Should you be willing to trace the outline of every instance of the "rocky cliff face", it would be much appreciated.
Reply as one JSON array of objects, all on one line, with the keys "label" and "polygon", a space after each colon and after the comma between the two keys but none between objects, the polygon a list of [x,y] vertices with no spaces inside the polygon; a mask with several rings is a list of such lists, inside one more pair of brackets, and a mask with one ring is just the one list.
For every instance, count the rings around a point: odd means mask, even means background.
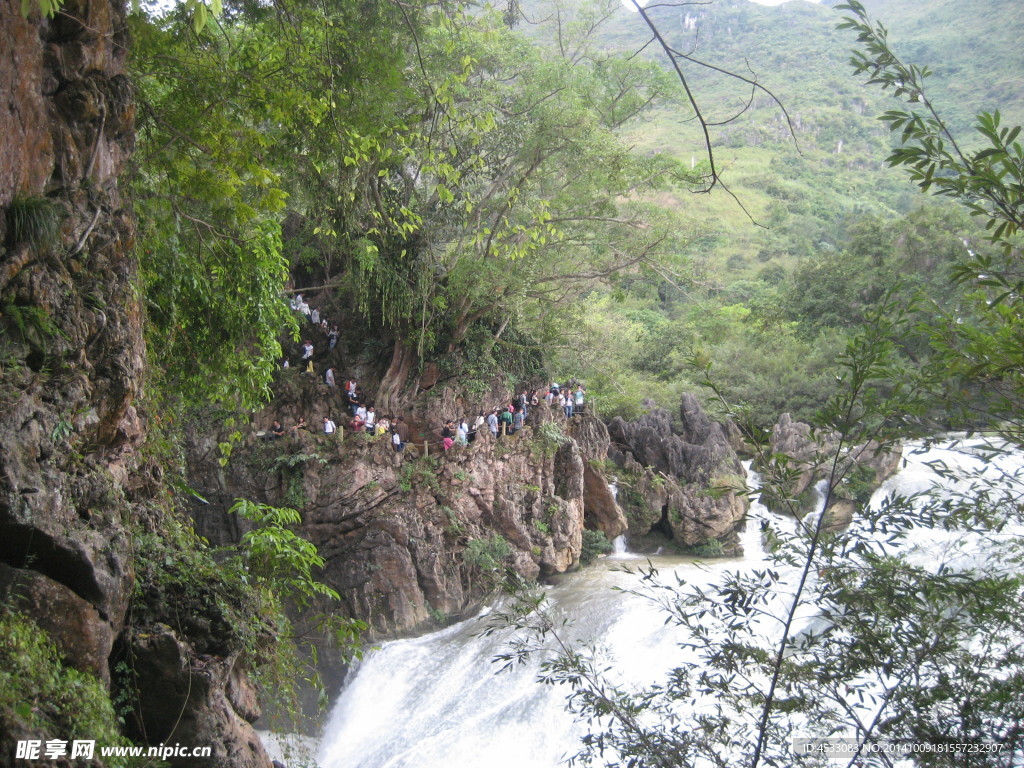
[{"label": "rocky cliff face", "polygon": [[[468,446],[444,451],[431,433],[421,427],[405,452],[397,456],[388,440],[354,433],[331,437],[319,431],[295,431],[284,439],[268,441],[251,434],[234,451],[226,468],[216,463],[218,435],[197,428],[191,441],[191,481],[207,502],[193,508],[198,530],[213,541],[235,541],[244,528],[226,512],[236,497],[300,509],[304,517],[299,533],[313,542],[328,562],[320,578],[340,592],[347,615],[368,621],[374,635],[391,635],[416,630],[443,616],[457,616],[473,608],[494,582],[482,555],[493,554],[498,562],[530,580],[570,570],[579,560],[585,526],[616,537],[626,525],[601,473],[589,466],[589,459],[603,459],[609,443],[603,423],[585,416],[566,420],[559,410],[540,405],[531,415],[528,426],[517,435],[495,439],[485,430]],[[274,410],[256,417],[259,425],[282,413],[302,413],[309,421],[338,413],[339,393],[311,376],[287,371],[279,384]],[[425,412],[412,415],[410,422],[422,426]]]},{"label": "rocky cliff face", "polygon": [[132,456],[142,430],[133,406],[141,377],[143,348],[139,308],[134,292],[133,218],[123,209],[116,178],[132,145],[133,104],[124,71],[124,15],[107,1],[74,0],[51,22],[21,16],[18,2],[0,2],[0,135],[5,137],[0,159],[0,200],[4,254],[0,275],[0,347],[3,369],[0,429],[0,586],[9,599],[51,633],[69,664],[109,680],[108,658],[122,625],[134,581],[125,523],[149,481]]},{"label": "rocky cliff face", "polygon": [[[135,104],[124,66],[128,48],[123,3],[106,0],[68,0],[53,20],[41,19],[36,8],[24,19],[18,1],[2,0],[0,6],[0,237],[4,249],[0,270],[0,509],[0,601],[34,620],[57,645],[62,662],[110,684],[112,659],[132,645],[126,615],[136,587],[133,536],[140,529],[156,527],[161,513],[155,504],[162,479],[162,468],[139,457],[146,422],[136,409],[144,373],[142,314],[136,289],[135,220],[121,196],[118,179],[133,148]],[[227,757],[204,765],[270,765],[261,747],[234,746],[208,717],[190,736],[225,753],[249,753],[249,762]],[[30,733],[47,738],[68,738],[54,726],[42,733],[23,711],[0,714],[0,754],[13,755],[10,743]],[[171,740],[175,732],[149,723],[145,733],[155,741]],[[190,668],[197,660],[180,637],[182,654],[173,663]],[[224,683],[217,681],[208,698],[227,703]],[[190,705],[180,712],[190,718],[208,704]],[[161,696],[163,691],[148,690],[139,696]]]},{"label": "rocky cliff face", "polygon": [[642,535],[656,533],[687,549],[702,547],[705,552],[731,553],[738,550],[738,543],[733,533],[746,514],[746,498],[736,492],[742,489],[745,472],[731,445],[729,429],[706,416],[694,396],[687,394],[681,400],[678,423],[667,410],[656,409],[630,422],[617,417],[610,422],[608,429],[613,446],[608,454],[620,469],[620,494],[630,522],[630,539],[632,547],[659,546],[657,539],[644,543]]}]

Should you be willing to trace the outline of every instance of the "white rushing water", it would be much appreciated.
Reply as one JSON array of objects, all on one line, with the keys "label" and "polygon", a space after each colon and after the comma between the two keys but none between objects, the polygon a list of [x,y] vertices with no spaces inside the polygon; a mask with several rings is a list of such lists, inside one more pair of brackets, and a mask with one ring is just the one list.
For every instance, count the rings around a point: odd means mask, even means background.
[{"label": "white rushing water", "polygon": [[[575,752],[582,729],[565,710],[566,688],[537,684],[538,660],[505,673],[491,660],[505,649],[506,635],[479,636],[486,625],[486,614],[429,635],[389,642],[367,656],[350,679],[332,711],[317,757],[322,768],[455,768],[478,766],[493,768],[554,768]],[[639,577],[622,572],[622,566],[645,566],[647,558],[620,550],[547,590],[552,606],[571,620],[570,641],[600,644],[614,665],[616,678],[638,684],[651,683],[680,660],[679,637],[664,622],[664,615],[643,598],[620,590],[635,586]],[[777,517],[755,502],[742,537],[745,558],[700,562],[687,558],[658,556],[651,561],[663,574],[680,577],[691,583],[706,583],[726,569],[751,568],[764,564],[758,520],[769,516],[774,524],[792,527],[795,521]],[[937,479],[928,462],[942,460],[952,464],[978,462],[977,472],[1002,472],[1006,477],[1023,476],[1024,458],[1016,454],[990,463],[941,448],[907,457],[903,470],[875,494],[874,504],[890,493],[910,494],[931,486]],[[913,539],[913,546],[946,550],[955,545],[949,538],[923,531]],[[783,592],[775,596],[782,605],[790,598]],[[801,621],[814,622],[814,617],[806,614]]]}]

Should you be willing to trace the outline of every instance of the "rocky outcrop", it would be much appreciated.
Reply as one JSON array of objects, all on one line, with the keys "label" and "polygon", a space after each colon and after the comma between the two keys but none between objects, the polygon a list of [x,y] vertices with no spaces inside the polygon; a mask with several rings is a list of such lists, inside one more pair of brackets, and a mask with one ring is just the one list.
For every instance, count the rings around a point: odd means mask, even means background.
[{"label": "rocky outcrop", "polygon": [[122,207],[116,177],[132,144],[133,104],[124,71],[124,12],[106,1],[72,0],[53,21],[21,17],[17,3],[0,3],[2,109],[0,127],[5,142],[0,163],[1,236],[5,249],[0,276],[0,343],[4,359],[0,454],[0,561],[7,564],[0,585],[21,595],[24,607],[46,597],[65,610],[64,623],[80,632],[53,631],[70,663],[106,678],[107,658],[126,611],[133,578],[124,524],[137,485],[127,481],[136,472],[132,452],[141,434],[132,404],[138,392],[143,364],[142,327],[134,284],[133,219]]},{"label": "rocky outcrop", "polygon": [[166,625],[159,625],[145,633],[131,633],[127,640],[131,647],[132,673],[141,691],[159,691],[161,695],[140,697],[129,721],[129,730],[137,740],[160,744],[210,747],[211,753],[208,757],[175,757],[172,764],[183,766],[204,766],[212,764],[242,768],[266,768],[268,758],[260,740],[249,724],[261,715],[255,692],[236,657],[206,654]]},{"label": "rocky outcrop", "polygon": [[803,516],[815,505],[814,487],[823,480],[835,478],[825,513],[825,525],[834,529],[845,527],[852,519],[858,506],[865,504],[876,489],[899,468],[902,452],[900,445],[882,445],[872,440],[853,446],[846,446],[835,433],[814,431],[808,424],[794,421],[789,414],[783,414],[771,433],[769,462],[759,468],[771,478],[763,498],[774,510]]},{"label": "rocky outcrop", "polygon": [[737,551],[738,543],[733,533],[742,520],[746,510],[746,499],[741,493],[745,472],[731,444],[729,430],[709,418],[691,394],[682,397],[678,422],[674,423],[671,414],[663,409],[655,409],[630,423],[616,416],[607,427],[613,445],[608,454],[620,469],[621,499],[629,517],[631,547],[643,546],[641,534],[658,533],[686,549],[705,547],[706,552],[718,549],[724,553]]},{"label": "rocky outcrop", "polygon": [[[372,439],[363,434],[325,435],[320,431],[294,431],[282,440],[265,441],[252,433],[234,451],[225,469],[209,459],[217,455],[218,438],[199,424],[191,439],[190,481],[207,502],[192,509],[198,531],[215,542],[235,543],[245,527],[226,513],[236,497],[300,509],[304,520],[298,532],[313,542],[327,562],[320,578],[341,593],[345,614],[369,622],[376,636],[410,632],[443,616],[458,616],[468,610],[493,586],[493,578],[480,563],[480,552],[498,553],[502,565],[531,580],[564,572],[578,564],[585,526],[614,537],[624,529],[624,519],[601,474],[586,461],[605,457],[609,444],[603,423],[584,416],[568,422],[559,410],[541,405],[531,414],[529,425],[517,435],[495,439],[484,429],[470,445],[445,452],[417,412],[410,415],[414,438],[403,454],[396,455],[387,438]],[[312,376],[285,371],[278,385],[274,408],[256,418],[258,426],[277,416],[292,424],[301,416],[312,422],[339,412],[339,393]]]},{"label": "rocky outcrop", "polygon": [[[140,435],[133,403],[140,385],[144,351],[132,253],[135,223],[122,204],[116,178],[132,145],[134,105],[124,73],[125,35],[123,10],[105,0],[71,0],[53,21],[40,20],[37,10],[24,19],[16,2],[0,3],[0,134],[5,138],[0,158],[0,239],[5,247],[0,270],[0,352],[4,361],[0,421],[0,588],[11,606],[34,618],[56,643],[67,664],[109,681],[108,657],[122,628],[134,581],[126,524],[145,485],[133,453]],[[22,726],[8,719],[13,731]]]}]

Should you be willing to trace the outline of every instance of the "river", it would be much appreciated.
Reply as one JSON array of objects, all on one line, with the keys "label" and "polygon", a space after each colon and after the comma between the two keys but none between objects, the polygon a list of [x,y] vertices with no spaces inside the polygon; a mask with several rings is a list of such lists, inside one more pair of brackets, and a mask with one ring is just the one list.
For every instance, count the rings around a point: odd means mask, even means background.
[{"label": "river", "polygon": [[[491,607],[477,617],[428,635],[385,643],[362,660],[333,708],[316,757],[322,768],[525,768],[556,768],[574,753],[583,730],[565,710],[565,688],[537,684],[538,660],[502,673],[492,659],[505,648],[507,634],[480,637]],[[637,576],[624,572],[623,567],[646,565],[647,558],[619,552],[545,590],[552,607],[572,621],[567,638],[577,643],[598,643],[614,666],[616,678],[641,684],[653,682],[681,658],[676,631],[665,626],[664,615],[643,598],[620,590],[637,585]],[[906,456],[904,468],[876,492],[873,505],[890,493],[911,494],[932,486],[938,480],[933,462],[946,461],[978,474],[989,472],[1012,482],[1024,475],[1024,459],[1016,454],[993,461],[941,448]],[[701,562],[686,557],[650,558],[660,572],[699,585],[719,576],[723,570],[754,568],[765,563],[757,520],[766,518],[776,525],[792,528],[793,520],[778,517],[755,502],[742,537],[745,557]],[[908,544],[924,552],[954,546],[950,535],[922,531]],[[978,557],[962,540],[958,557]]]}]

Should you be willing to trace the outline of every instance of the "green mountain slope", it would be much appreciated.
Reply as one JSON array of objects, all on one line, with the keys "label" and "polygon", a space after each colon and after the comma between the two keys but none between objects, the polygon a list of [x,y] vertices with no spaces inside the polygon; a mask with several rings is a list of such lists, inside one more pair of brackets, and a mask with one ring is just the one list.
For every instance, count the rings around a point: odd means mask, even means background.
[{"label": "green mountain slope", "polygon": [[[833,246],[845,220],[868,213],[890,215],[908,210],[919,199],[915,190],[883,162],[892,138],[876,116],[893,105],[890,97],[854,78],[847,63],[854,40],[849,33],[835,28],[842,14],[831,7],[796,0],[773,8],[741,0],[723,0],[712,4],[652,8],[650,14],[673,47],[709,64],[755,79],[778,97],[788,112],[792,136],[782,111],[769,95],[757,90],[749,109],[731,121],[752,96],[748,85],[690,62],[681,63],[707,121],[721,124],[710,128],[715,160],[729,189],[737,195],[750,217],[727,195],[687,196],[677,201],[721,233],[713,262],[746,272],[776,259],[788,267],[793,259],[811,255],[819,245]],[[1024,120],[1024,53],[1017,44],[1024,24],[1024,8],[1009,0],[954,1],[875,0],[868,6],[890,29],[894,46],[908,60],[932,68],[931,95],[954,129],[971,141],[970,119],[978,110],[999,108],[1009,120]],[[703,157],[701,133],[689,110],[674,106],[633,127],[631,137],[641,149],[669,151],[695,163]],[[623,9],[603,31],[603,43],[611,48],[640,48],[650,36],[640,17]],[[652,44],[644,55],[666,57]],[[750,216],[769,230],[753,227]]]}]

